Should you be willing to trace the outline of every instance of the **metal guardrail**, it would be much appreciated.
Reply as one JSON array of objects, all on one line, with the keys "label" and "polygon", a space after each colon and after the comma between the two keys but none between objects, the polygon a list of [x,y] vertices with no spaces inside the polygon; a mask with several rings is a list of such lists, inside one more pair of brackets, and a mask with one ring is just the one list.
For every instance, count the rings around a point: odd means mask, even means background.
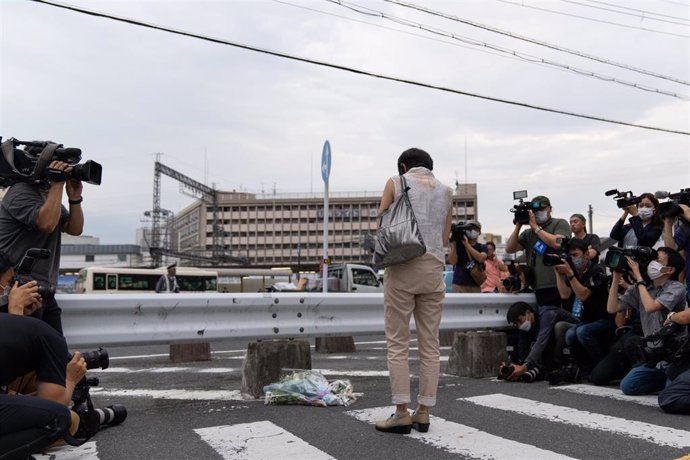
[{"label": "metal guardrail", "polygon": [[[244,293],[240,294],[63,294],[56,297],[63,311],[62,318],[64,333],[70,347],[145,345],[191,342],[208,342],[239,338],[255,339],[284,338],[305,338],[323,336],[376,334],[384,332],[383,294],[305,293]],[[510,305],[517,301],[536,302],[533,294],[446,294],[441,330],[465,330],[507,327],[506,313]]]}]

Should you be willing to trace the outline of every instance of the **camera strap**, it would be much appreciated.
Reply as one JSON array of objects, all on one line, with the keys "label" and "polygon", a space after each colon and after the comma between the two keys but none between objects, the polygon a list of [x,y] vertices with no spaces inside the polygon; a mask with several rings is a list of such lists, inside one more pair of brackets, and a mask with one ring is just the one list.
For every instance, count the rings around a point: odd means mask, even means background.
[{"label": "camera strap", "polygon": [[33,180],[38,180],[51,161],[55,152],[61,145],[54,143],[47,143],[47,144],[42,151],[39,157],[32,173],[29,178]]}]

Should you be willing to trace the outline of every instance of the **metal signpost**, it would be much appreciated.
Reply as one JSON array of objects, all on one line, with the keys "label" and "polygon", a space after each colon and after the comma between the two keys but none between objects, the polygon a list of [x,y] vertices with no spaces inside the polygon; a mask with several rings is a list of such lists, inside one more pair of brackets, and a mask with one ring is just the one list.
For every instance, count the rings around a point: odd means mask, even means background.
[{"label": "metal signpost", "polygon": [[329,141],[326,140],[322,149],[321,172],[324,183],[324,213],[323,242],[323,260],[322,285],[323,293],[327,293],[328,269],[328,234],[329,212],[329,179],[331,167],[331,149]]}]

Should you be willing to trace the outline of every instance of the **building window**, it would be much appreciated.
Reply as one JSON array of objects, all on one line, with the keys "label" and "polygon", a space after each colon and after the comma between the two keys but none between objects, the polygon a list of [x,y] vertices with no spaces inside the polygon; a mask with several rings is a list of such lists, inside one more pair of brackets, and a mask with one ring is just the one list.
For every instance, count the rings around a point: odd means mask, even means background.
[{"label": "building window", "polygon": [[127,255],[125,254],[118,254],[117,257],[118,262],[126,262],[127,258]]},{"label": "building window", "polygon": [[85,262],[94,262],[95,257],[94,256],[94,255],[87,254],[86,256],[85,254]]}]

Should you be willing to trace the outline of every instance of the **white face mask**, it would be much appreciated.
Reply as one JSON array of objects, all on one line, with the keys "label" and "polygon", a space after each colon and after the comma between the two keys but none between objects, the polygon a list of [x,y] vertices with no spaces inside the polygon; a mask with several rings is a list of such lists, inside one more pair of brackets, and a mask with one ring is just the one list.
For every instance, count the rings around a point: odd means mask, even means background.
[{"label": "white face mask", "polygon": [[529,332],[531,329],[531,322],[530,320],[526,320],[517,328],[520,330],[524,332]]},{"label": "white face mask", "polygon": [[480,235],[478,231],[474,230],[470,230],[466,232],[466,234],[468,238],[473,240],[478,238],[479,236]]},{"label": "white face mask", "polygon": [[548,219],[548,214],[546,210],[540,210],[542,211],[537,211],[534,213],[535,217],[537,223],[541,224],[545,223]]},{"label": "white face mask", "polygon": [[665,274],[661,270],[665,267],[658,261],[655,260],[650,262],[647,268],[647,274],[651,280],[655,280],[659,278]]},{"label": "white face mask", "polygon": [[654,209],[652,208],[640,208],[639,207],[638,212],[639,217],[643,220],[648,220],[652,218],[654,214]]}]

